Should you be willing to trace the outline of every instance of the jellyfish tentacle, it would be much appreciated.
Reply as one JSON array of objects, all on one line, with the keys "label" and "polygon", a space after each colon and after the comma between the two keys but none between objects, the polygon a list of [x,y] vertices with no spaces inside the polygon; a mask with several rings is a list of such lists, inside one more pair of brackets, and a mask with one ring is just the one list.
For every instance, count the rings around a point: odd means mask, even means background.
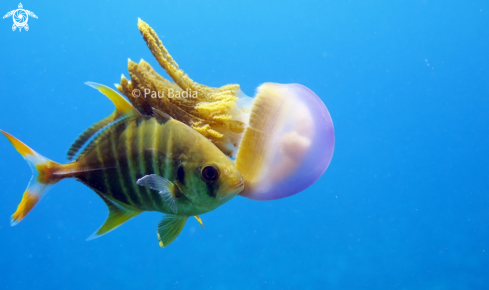
[{"label": "jellyfish tentacle", "polygon": [[[167,80],[160,75],[146,62],[142,60],[138,64],[129,60],[128,66],[130,81],[124,77],[116,88],[122,93],[142,112],[148,115],[152,114],[151,107],[157,108],[198,131],[212,142],[222,151],[229,156],[234,156],[239,142],[246,125],[245,118],[238,116],[242,113],[237,109],[236,102],[240,93],[240,86],[236,84],[225,85],[219,88],[209,87],[195,82],[179,67],[163,44],[154,30],[144,21],[138,20],[138,27],[152,54],[174,82]],[[132,93],[135,89],[139,91],[139,96],[135,97]],[[171,97],[176,96],[186,96],[184,97]]]},{"label": "jellyfish tentacle", "polygon": [[138,21],[138,27],[150,50],[160,65],[164,68],[168,75],[172,78],[174,82],[184,90],[188,89],[191,91],[197,91],[202,98],[206,97],[206,93],[202,86],[198,84],[188,77],[188,75],[182,70],[179,67],[161,41],[154,30],[145,22],[140,19]]}]

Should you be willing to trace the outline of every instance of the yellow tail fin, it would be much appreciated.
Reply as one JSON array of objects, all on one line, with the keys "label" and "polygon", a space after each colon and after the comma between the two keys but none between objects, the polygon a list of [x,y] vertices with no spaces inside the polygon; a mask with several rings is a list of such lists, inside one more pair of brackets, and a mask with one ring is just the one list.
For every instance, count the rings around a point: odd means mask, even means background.
[{"label": "yellow tail fin", "polygon": [[20,222],[31,210],[55,183],[62,179],[62,178],[52,175],[59,166],[60,165],[42,156],[14,137],[1,129],[0,132],[4,134],[16,149],[26,160],[30,165],[33,172],[33,176],[16,211],[12,216],[11,221],[11,225],[13,226]]}]

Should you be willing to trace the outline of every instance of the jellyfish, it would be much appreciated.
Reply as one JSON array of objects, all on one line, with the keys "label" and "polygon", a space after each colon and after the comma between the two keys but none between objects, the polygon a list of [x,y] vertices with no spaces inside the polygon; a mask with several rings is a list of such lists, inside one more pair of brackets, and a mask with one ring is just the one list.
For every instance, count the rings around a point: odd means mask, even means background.
[{"label": "jellyfish", "polygon": [[237,151],[236,164],[245,181],[245,187],[240,195],[257,200],[269,200],[287,197],[302,191],[311,185],[322,175],[329,165],[333,154],[334,146],[334,128],[329,112],[324,104],[317,95],[306,87],[299,84],[288,84],[266,83],[258,87],[256,96],[252,99],[252,103],[247,125]]},{"label": "jellyfish", "polygon": [[[236,165],[245,180],[245,188],[239,195],[256,200],[272,200],[288,197],[304,190],[311,185],[325,172],[332,158],[334,147],[334,129],[331,117],[325,105],[315,93],[306,87],[298,84],[265,83],[258,87],[253,98],[246,96],[240,89],[239,84],[229,84],[218,88],[210,87],[194,82],[175,62],[153,29],[139,18],[138,27],[148,47],[160,65],[174,82],[165,79],[143,60],[138,63],[128,60],[129,81],[123,74],[116,88],[127,97],[139,111],[151,115],[153,107],[164,112],[193,128],[211,141],[224,153],[235,160]],[[187,98],[172,98],[176,91],[181,97],[186,91]]]}]

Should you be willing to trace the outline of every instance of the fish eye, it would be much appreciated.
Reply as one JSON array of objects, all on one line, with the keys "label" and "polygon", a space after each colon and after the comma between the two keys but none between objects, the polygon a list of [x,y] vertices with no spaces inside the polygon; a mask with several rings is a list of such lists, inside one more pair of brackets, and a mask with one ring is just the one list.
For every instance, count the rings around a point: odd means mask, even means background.
[{"label": "fish eye", "polygon": [[218,168],[214,165],[209,165],[202,168],[201,174],[204,181],[211,183],[217,181],[219,178],[220,173]]}]

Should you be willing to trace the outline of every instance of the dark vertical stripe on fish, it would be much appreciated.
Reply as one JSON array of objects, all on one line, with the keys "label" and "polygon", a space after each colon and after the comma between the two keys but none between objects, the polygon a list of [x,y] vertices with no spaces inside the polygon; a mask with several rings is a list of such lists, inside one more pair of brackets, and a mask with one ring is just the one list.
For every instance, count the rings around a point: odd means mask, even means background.
[{"label": "dark vertical stripe on fish", "polygon": [[140,125],[143,118],[138,118],[131,124],[130,129],[131,137],[128,139],[130,140],[128,148],[128,155],[130,156],[129,161],[130,172],[132,177],[133,182],[133,186],[139,202],[140,206],[144,206],[147,202],[144,197],[145,186],[144,188],[136,184],[137,179],[141,178],[144,175],[136,174],[136,172],[140,172],[139,142],[139,138],[141,133]]},{"label": "dark vertical stripe on fish", "polygon": [[103,181],[103,186],[108,196],[114,196],[113,192],[110,190],[110,186],[107,173],[107,169],[105,165],[104,158],[104,157],[101,152],[101,147],[100,149],[101,142],[97,142],[95,145],[94,143],[97,160],[99,162],[99,166],[100,170],[98,170],[99,175]]},{"label": "dark vertical stripe on fish", "polygon": [[103,177],[103,175],[100,171],[102,170],[90,170],[92,171],[87,171],[81,176],[78,178],[83,182],[89,184],[95,188],[96,189],[102,192],[107,192],[107,189],[105,185],[105,181]]},{"label": "dark vertical stripe on fish", "polygon": [[165,171],[163,176],[169,180],[172,174],[172,165],[173,165],[171,161],[173,158],[172,154],[173,140],[173,135],[171,130],[168,130],[167,136],[166,145],[165,160],[164,171]]},{"label": "dark vertical stripe on fish", "polygon": [[[128,126],[126,121],[117,125],[111,133],[111,139],[113,143],[114,156],[117,158],[118,181],[123,192],[127,200],[131,201],[131,204],[134,204],[133,199],[128,193],[132,186],[129,180],[125,174],[127,170],[127,162],[125,162],[125,152],[120,152],[118,149],[119,142],[120,143],[124,144],[124,140],[122,140],[123,133]],[[119,136],[121,139],[118,139]],[[125,146],[122,147],[125,148]]]},{"label": "dark vertical stripe on fish", "polygon": [[[160,209],[163,205],[160,194],[156,191],[154,190],[150,190],[148,187],[148,195],[150,196],[154,210]],[[149,150],[145,150],[144,154],[144,158],[146,161],[145,175],[152,174],[154,173],[151,164],[152,164],[151,160],[153,156],[153,152]]]},{"label": "dark vertical stripe on fish", "polygon": [[[157,149],[158,149],[159,138],[156,138],[159,129],[161,134],[162,133],[164,132],[164,127],[160,126],[158,121],[157,123],[155,118],[152,121],[154,127],[153,128],[153,136],[155,136],[155,138],[153,138],[153,144],[151,152],[151,159],[152,169],[155,175],[163,176],[160,170],[160,166],[158,153]],[[155,200],[157,207],[157,209],[162,210],[163,208],[163,204],[160,194],[155,191],[151,191],[154,200]]]},{"label": "dark vertical stripe on fish", "polygon": [[133,141],[133,122],[127,122],[123,124],[126,126],[124,133],[126,134],[121,134],[126,137],[124,141],[126,152],[120,157],[121,170],[123,178],[125,179],[126,189],[125,193],[129,196],[134,205],[140,207],[141,203],[141,200],[137,191],[139,186],[136,183],[136,177],[133,170],[132,161],[133,157],[131,156],[132,152],[131,148]]},{"label": "dark vertical stripe on fish", "polygon": [[107,158],[113,162],[115,168],[112,173],[109,178],[110,180],[109,185],[110,189],[114,196],[117,195],[117,197],[122,198],[121,196],[123,195],[126,202],[124,203],[128,204],[127,201],[128,199],[125,193],[125,189],[123,184],[123,180],[120,168],[119,158],[117,148],[117,136],[113,130],[109,136],[107,140],[108,144],[107,151]]},{"label": "dark vertical stripe on fish", "polygon": [[[146,166],[146,160],[144,152],[144,140],[145,134],[148,129],[147,123],[147,119],[140,118],[136,122],[137,134],[135,140],[137,142],[134,153],[136,157],[137,163],[137,171],[141,172],[141,176],[137,176],[139,178],[152,173],[149,173],[145,170]],[[154,202],[151,196],[150,189],[145,186],[143,187],[139,187],[139,189],[144,205],[149,208],[154,208]]]},{"label": "dark vertical stripe on fish", "polygon": [[185,185],[185,170],[183,164],[181,164],[178,166],[177,173],[177,180],[184,185]]},{"label": "dark vertical stripe on fish", "polygon": [[[144,172],[144,175],[156,174],[153,169],[154,148],[149,146],[145,147],[141,146],[141,153],[144,164],[143,165],[142,172]],[[151,201],[151,209],[155,210],[159,209],[159,205],[160,199],[159,194],[155,191],[146,188],[146,191]],[[144,132],[150,137],[146,140],[151,140],[156,139],[156,135],[153,134],[154,130],[155,122],[150,119],[146,119],[144,126]],[[150,144],[145,144],[148,145]]]}]

